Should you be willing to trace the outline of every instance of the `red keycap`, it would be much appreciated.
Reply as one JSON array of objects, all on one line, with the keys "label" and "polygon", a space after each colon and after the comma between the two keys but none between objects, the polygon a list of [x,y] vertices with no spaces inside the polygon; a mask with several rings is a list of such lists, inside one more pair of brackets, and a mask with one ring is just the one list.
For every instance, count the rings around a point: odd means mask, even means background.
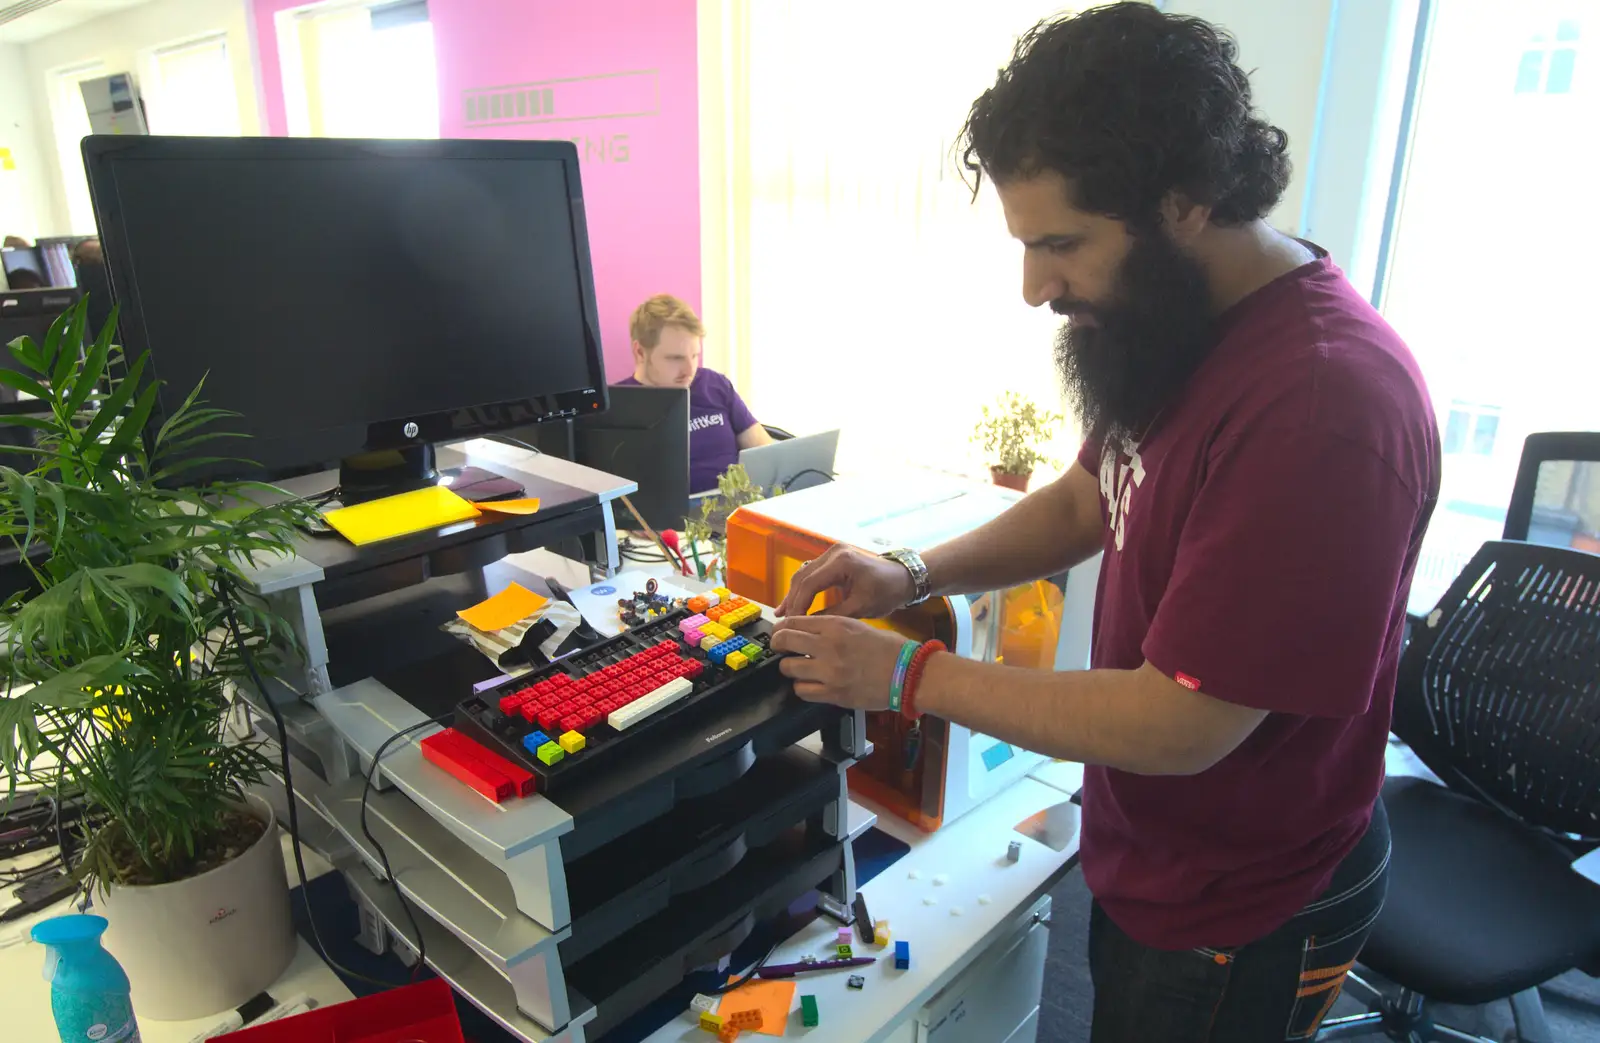
[{"label": "red keycap", "polygon": [[543,708],[538,711],[536,718],[541,730],[548,732],[553,728],[562,716],[553,708]]},{"label": "red keycap", "polygon": [[580,713],[574,713],[563,717],[559,723],[563,732],[582,730],[584,718]]},{"label": "red keycap", "polygon": [[512,714],[524,701],[519,692],[513,694],[502,697],[498,703],[501,713],[506,714]]},{"label": "red keycap", "polygon": [[692,680],[700,677],[704,672],[705,666],[700,660],[685,660],[685,668],[687,672],[683,676]]},{"label": "red keycap", "polygon": [[541,708],[533,700],[522,704],[516,708],[516,713],[520,715],[526,721],[533,722],[536,718]]},{"label": "red keycap", "polygon": [[586,693],[573,698],[573,703],[580,708],[590,706],[594,704],[597,696]]},{"label": "red keycap", "polygon": [[598,725],[605,715],[601,710],[590,708],[583,716],[583,722],[581,730],[587,731]]}]

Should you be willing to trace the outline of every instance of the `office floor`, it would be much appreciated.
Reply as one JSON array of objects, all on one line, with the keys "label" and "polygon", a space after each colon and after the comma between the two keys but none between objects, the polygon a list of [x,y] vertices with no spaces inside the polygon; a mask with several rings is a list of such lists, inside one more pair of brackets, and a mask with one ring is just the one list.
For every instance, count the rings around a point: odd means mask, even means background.
[{"label": "office floor", "polygon": [[[1084,1043],[1088,1040],[1092,994],[1086,959],[1089,898],[1080,872],[1074,870],[1054,890],[1053,926],[1045,976],[1038,1043]],[[1558,979],[1542,990],[1544,1006],[1554,1039],[1567,1043],[1600,1043],[1600,981],[1573,972]],[[1436,1013],[1437,1021],[1496,1040],[1514,1039],[1509,1006],[1503,1003],[1481,1008],[1440,1008]],[[1334,1017],[1362,1012],[1354,1001],[1343,998],[1334,1006]],[[1379,1043],[1386,1037],[1376,1034],[1361,1039]]]}]

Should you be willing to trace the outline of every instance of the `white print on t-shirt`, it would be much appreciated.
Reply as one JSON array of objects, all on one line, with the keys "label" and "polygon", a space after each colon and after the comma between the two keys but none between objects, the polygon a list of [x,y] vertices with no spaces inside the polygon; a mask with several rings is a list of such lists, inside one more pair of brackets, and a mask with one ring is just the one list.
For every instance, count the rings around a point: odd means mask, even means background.
[{"label": "white print on t-shirt", "polygon": [[[1108,445],[1103,449],[1100,470],[1100,490],[1108,506],[1108,526],[1114,534],[1116,550],[1120,552],[1124,546],[1127,515],[1130,509],[1133,489],[1142,485],[1146,473],[1139,452],[1139,443],[1135,441],[1123,442],[1122,454]],[[1121,460],[1123,452],[1129,457],[1125,464]]]},{"label": "white print on t-shirt", "polygon": [[689,428],[691,432],[697,431],[714,426],[725,426],[726,418],[724,413],[719,412],[695,417],[690,421]]}]

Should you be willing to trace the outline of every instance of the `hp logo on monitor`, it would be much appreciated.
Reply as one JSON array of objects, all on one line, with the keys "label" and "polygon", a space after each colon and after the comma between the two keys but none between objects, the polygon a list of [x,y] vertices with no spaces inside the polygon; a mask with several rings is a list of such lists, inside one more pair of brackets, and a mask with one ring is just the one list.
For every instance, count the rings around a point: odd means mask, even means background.
[{"label": "hp logo on monitor", "polygon": [[420,430],[418,424],[414,422],[406,422],[402,428],[402,432],[405,437],[409,439],[416,438],[419,434]]}]

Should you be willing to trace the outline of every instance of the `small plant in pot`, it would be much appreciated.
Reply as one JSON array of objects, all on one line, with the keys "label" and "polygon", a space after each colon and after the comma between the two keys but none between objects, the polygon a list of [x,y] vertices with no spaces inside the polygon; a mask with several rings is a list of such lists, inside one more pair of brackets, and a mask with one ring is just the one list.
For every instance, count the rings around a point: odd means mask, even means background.
[{"label": "small plant in pot", "polygon": [[[716,535],[725,528],[728,517],[742,506],[766,499],[765,491],[754,484],[742,464],[734,463],[719,477],[717,494],[701,499],[699,513],[687,519],[685,529],[691,547],[703,553],[713,546]],[[700,561],[690,558],[696,565],[699,580],[722,583],[726,571],[725,564],[715,564],[710,560]]]},{"label": "small plant in pot", "polygon": [[202,405],[198,387],[151,432],[159,388],[147,375],[147,356],[129,361],[111,341],[115,318],[92,340],[87,337],[84,301],[55,321],[43,343],[23,337],[7,346],[20,369],[0,368],[0,383],[40,400],[36,415],[6,419],[33,429],[32,469],[0,468],[0,535],[19,553],[30,583],[0,603],[0,659],[7,683],[0,701],[0,754],[11,795],[21,786],[80,796],[98,827],[85,836],[77,873],[110,923],[105,943],[128,971],[138,1013],[158,1019],[191,1019],[241,1004],[277,978],[295,952],[286,877],[270,805],[249,793],[271,766],[256,740],[231,737],[226,726],[233,688],[255,668],[272,671],[292,632],[236,583],[254,556],[286,553],[313,508],[250,482],[181,487],[184,474],[220,460],[204,448],[230,435],[213,428],[231,414]]},{"label": "small plant in pot", "polygon": [[1055,436],[1063,419],[1062,415],[1044,410],[1030,399],[1013,392],[1006,392],[991,406],[984,406],[972,440],[980,445],[990,465],[991,476],[995,485],[1026,492],[1033,470],[1040,464],[1057,468],[1059,463],[1041,452],[1040,448]]}]

